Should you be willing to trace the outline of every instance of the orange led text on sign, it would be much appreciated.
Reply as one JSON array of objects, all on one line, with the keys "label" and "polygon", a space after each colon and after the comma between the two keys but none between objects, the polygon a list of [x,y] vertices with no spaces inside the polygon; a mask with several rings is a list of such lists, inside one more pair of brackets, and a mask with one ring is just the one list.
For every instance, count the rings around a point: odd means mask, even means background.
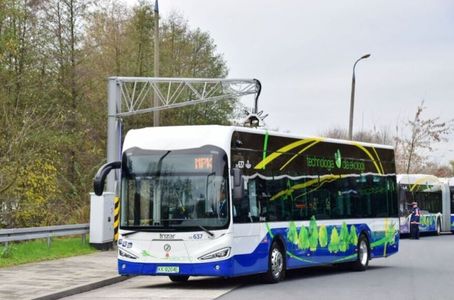
[{"label": "orange led text on sign", "polygon": [[212,157],[197,157],[199,158],[195,158],[194,163],[195,161],[195,169],[198,170],[211,170],[212,168]]}]

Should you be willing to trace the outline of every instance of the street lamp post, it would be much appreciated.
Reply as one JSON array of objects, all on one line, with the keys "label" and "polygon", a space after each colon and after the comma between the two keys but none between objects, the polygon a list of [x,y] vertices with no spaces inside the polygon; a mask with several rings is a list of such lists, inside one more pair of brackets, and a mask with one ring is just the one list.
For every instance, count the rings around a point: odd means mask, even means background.
[{"label": "street lamp post", "polygon": [[352,140],[353,120],[354,105],[355,85],[355,68],[358,62],[363,59],[370,57],[370,54],[365,54],[367,55],[364,55],[355,62],[353,67],[352,84],[351,94],[350,113],[349,124],[348,139],[351,140]]}]

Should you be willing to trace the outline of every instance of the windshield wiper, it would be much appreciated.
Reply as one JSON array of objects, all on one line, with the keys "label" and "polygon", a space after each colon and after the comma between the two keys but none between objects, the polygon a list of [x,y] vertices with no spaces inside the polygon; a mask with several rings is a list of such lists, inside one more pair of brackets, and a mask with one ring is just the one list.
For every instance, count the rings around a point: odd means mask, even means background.
[{"label": "windshield wiper", "polygon": [[126,230],[132,230],[129,232],[120,234],[124,237],[125,236],[126,236],[140,232],[145,232],[168,231],[175,231],[175,229],[173,228],[156,227],[153,227],[149,228],[142,228],[139,230],[123,229]]},{"label": "windshield wiper", "polygon": [[201,225],[196,225],[212,237],[215,235],[207,229]]},{"label": "windshield wiper", "polygon": [[123,237],[126,236],[139,232],[140,231],[129,231],[131,232],[123,233],[122,235]]}]

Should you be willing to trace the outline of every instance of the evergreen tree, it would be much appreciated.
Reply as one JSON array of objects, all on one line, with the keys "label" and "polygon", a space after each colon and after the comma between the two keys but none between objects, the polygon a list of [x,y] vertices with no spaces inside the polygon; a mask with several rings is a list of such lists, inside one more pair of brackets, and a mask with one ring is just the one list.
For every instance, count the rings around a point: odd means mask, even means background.
[{"label": "evergreen tree", "polygon": [[332,252],[337,253],[339,250],[339,236],[337,230],[335,226],[333,226],[333,228],[331,232],[330,241],[328,248],[329,252],[334,253]]},{"label": "evergreen tree", "polygon": [[352,226],[351,224],[350,229],[349,241],[351,245],[356,246],[358,242],[358,237],[357,233],[356,228],[353,224]]},{"label": "evergreen tree", "polygon": [[340,237],[339,249],[342,253],[343,252],[347,251],[349,244],[349,235],[347,225],[344,221],[341,226]]},{"label": "evergreen tree", "polygon": [[310,247],[308,232],[305,226],[302,226],[299,233],[298,242],[298,247],[303,250],[305,250],[309,249],[309,245]]},{"label": "evergreen tree", "polygon": [[288,241],[296,245],[298,244],[298,235],[297,228],[295,222],[291,221],[289,225],[288,234],[287,232],[287,237]]},{"label": "evergreen tree", "polygon": [[326,247],[328,243],[328,236],[326,227],[323,223],[320,227],[319,232],[319,243],[321,247]]},{"label": "evergreen tree", "polygon": [[309,236],[310,250],[312,251],[316,251],[318,244],[318,230],[315,218],[316,217],[312,216],[309,225]]}]

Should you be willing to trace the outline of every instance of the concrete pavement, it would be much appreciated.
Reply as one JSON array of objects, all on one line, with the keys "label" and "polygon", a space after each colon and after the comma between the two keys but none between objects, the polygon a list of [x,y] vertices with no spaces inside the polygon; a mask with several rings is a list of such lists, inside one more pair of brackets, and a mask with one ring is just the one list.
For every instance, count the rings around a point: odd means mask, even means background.
[{"label": "concrete pavement", "polygon": [[117,270],[116,251],[99,251],[92,254],[72,257],[61,259],[27,264],[14,267],[0,268],[0,299],[56,299],[111,284],[127,279],[118,275]]}]

